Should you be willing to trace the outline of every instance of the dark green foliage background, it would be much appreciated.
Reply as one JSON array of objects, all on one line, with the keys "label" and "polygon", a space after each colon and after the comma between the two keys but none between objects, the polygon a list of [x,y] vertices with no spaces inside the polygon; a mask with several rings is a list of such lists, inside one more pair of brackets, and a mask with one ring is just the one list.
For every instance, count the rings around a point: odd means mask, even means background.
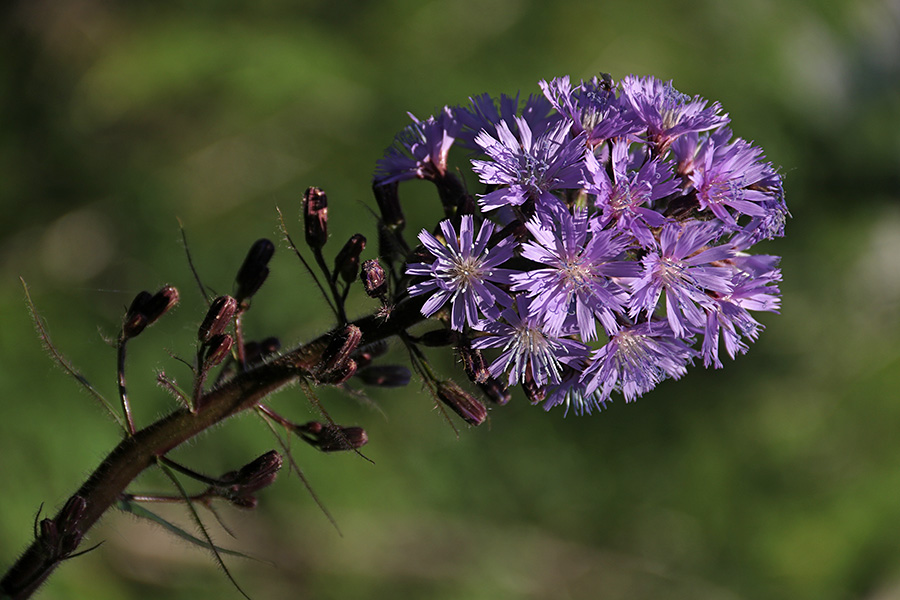
[{"label": "dark green foliage background", "polygon": [[[114,353],[102,338],[115,335],[123,309],[137,291],[171,283],[182,289],[182,305],[133,344],[129,357],[131,394],[138,422],[147,424],[174,404],[154,383],[157,368],[186,383],[187,370],[168,354],[189,356],[203,307],[184,258],[176,219],[183,221],[198,269],[208,284],[226,293],[246,249],[257,237],[277,237],[275,205],[282,207],[297,235],[299,196],[309,184],[329,192],[333,253],[356,230],[374,239],[369,186],[373,164],[412,110],[418,117],[481,92],[537,92],[537,80],[564,74],[655,74],[686,92],[722,101],[738,135],[755,140],[783,170],[792,217],[786,238],[764,248],[784,257],[783,314],[761,316],[768,329],[749,353],[716,372],[695,368],[684,381],[668,383],[633,405],[618,401],[602,414],[581,418],[542,411],[518,397],[481,428],[454,434],[416,383],[401,392],[372,392],[377,409],[325,391],[321,397],[336,420],[368,428],[371,464],[352,455],[324,456],[296,443],[296,458],[342,530],[337,534],[298,480],[285,472],[254,513],[222,509],[238,539],[212,527],[217,541],[274,564],[229,560],[238,579],[254,598],[567,598],[816,599],[900,597],[900,87],[900,9],[894,0],[630,2],[502,0],[350,2],[302,1],[128,3],[98,0],[28,0],[0,9],[0,441],[0,566],[7,566],[29,541],[36,508],[55,510],[120,438],[114,423],[45,357],[28,318],[18,276],[26,280],[58,346],[108,397],[115,398]],[[207,554],[125,515],[111,513],[89,537],[102,548],[59,569],[42,591],[43,599],[238,598]],[[283,247],[247,321],[250,336],[279,335],[288,345],[312,338],[330,325],[328,315],[302,269]],[[228,471],[276,445],[262,423],[249,415],[228,423],[177,452],[178,457],[212,473]],[[410,184],[403,189],[412,232],[439,219],[438,204],[427,184]],[[316,415],[297,388],[276,395],[274,407],[299,421]],[[164,480],[148,474],[133,489],[164,490]],[[374,307],[357,293],[351,311],[360,315]],[[165,511],[183,524],[183,511]]]}]

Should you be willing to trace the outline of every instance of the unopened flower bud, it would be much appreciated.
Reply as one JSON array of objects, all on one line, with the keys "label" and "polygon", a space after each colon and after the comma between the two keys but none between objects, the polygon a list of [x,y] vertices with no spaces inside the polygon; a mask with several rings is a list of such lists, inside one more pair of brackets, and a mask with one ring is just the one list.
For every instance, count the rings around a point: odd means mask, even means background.
[{"label": "unopened flower bud", "polygon": [[234,296],[239,303],[250,298],[259,290],[269,274],[268,264],[274,254],[275,246],[273,242],[264,238],[256,241],[251,247],[236,276],[237,291]]},{"label": "unopened flower bud", "polygon": [[397,365],[373,365],[360,370],[356,373],[356,377],[365,385],[388,388],[401,387],[406,386],[409,382],[411,378],[411,373],[409,369],[403,366]]},{"label": "unopened flower bud", "polygon": [[324,191],[316,187],[309,187],[304,194],[303,203],[303,214],[307,244],[312,248],[319,249],[323,247],[327,241],[328,236],[327,227],[327,197]]},{"label": "unopened flower bud", "polygon": [[437,394],[438,398],[465,421],[474,426],[479,425],[485,421],[487,417],[487,408],[470,394],[464,390],[454,382],[448,380],[438,383]]},{"label": "unopened flower bud", "polygon": [[354,426],[346,427],[312,421],[295,427],[295,432],[306,442],[324,452],[331,452],[358,449],[368,442],[367,434],[363,428]]},{"label": "unopened flower bud", "polygon": [[459,333],[450,329],[442,328],[426,332],[416,339],[417,342],[428,347],[443,347],[455,344],[459,341]]},{"label": "unopened flower bud", "polygon": [[388,344],[386,340],[380,340],[378,341],[358,349],[354,355],[354,359],[357,363],[359,369],[362,369],[368,366],[377,358],[385,354],[388,349]]},{"label": "unopened flower bud", "polygon": [[402,231],[405,225],[405,218],[400,204],[398,192],[399,181],[387,184],[373,184],[373,190],[381,215],[381,219],[384,225],[396,231]]},{"label": "unopened flower bud", "polygon": [[494,377],[490,377],[485,382],[477,384],[480,389],[488,399],[498,405],[506,405],[511,399],[511,394],[506,385]]},{"label": "unopened flower bud", "polygon": [[362,333],[359,327],[354,325],[347,325],[344,329],[334,335],[326,347],[322,354],[321,365],[319,369],[319,373],[326,373],[337,369],[350,359],[351,354],[356,350],[362,337]]},{"label": "unopened flower bud", "polygon": [[356,233],[350,238],[336,256],[334,266],[334,271],[348,284],[354,281],[359,271],[359,258],[366,245],[366,238],[361,234]]},{"label": "unopened flower bud", "polygon": [[275,481],[277,474],[283,463],[283,459],[278,452],[271,450],[246,465],[239,470],[227,473],[220,478],[222,484],[213,486],[209,491],[228,500],[240,508],[251,509],[257,507],[257,500],[254,493],[270,485]]},{"label": "unopened flower bud", "polygon": [[357,370],[357,363],[352,359],[347,359],[337,367],[318,376],[318,383],[334,385],[339,385],[344,383],[356,374]]},{"label": "unopened flower bud", "polygon": [[210,339],[205,345],[205,349],[203,362],[206,367],[212,367],[221,363],[229,354],[233,345],[233,339],[231,335],[227,334],[217,334]]},{"label": "unopened flower bud", "polygon": [[480,384],[486,382],[490,376],[487,364],[480,350],[473,348],[467,342],[458,346],[457,350],[463,365],[464,370],[468,378],[474,383]]},{"label": "unopened flower bud", "polygon": [[224,332],[230,323],[239,306],[236,299],[227,295],[218,297],[213,301],[198,331],[198,338],[202,344],[208,343],[211,338]]},{"label": "unopened flower bud", "polygon": [[60,531],[65,532],[72,531],[77,528],[86,511],[87,505],[86,500],[81,496],[76,494],[68,499],[66,503],[56,518],[57,525]]},{"label": "unopened flower bud", "polygon": [[537,385],[530,373],[528,371],[522,383],[523,390],[526,396],[532,404],[537,404],[545,400],[546,396],[546,389]]},{"label": "unopened flower bud", "polygon": [[153,295],[146,291],[142,291],[135,296],[126,314],[123,326],[123,337],[128,340],[138,335],[148,326],[155,322],[178,302],[179,296],[177,289],[171,286],[165,286]]},{"label": "unopened flower bud", "polygon": [[278,337],[270,337],[260,341],[249,341],[244,344],[244,353],[246,364],[254,364],[277,352],[281,346]]},{"label": "unopened flower bud", "polygon": [[360,275],[362,281],[366,292],[370,297],[382,299],[385,295],[387,290],[387,282],[384,269],[377,259],[370,259],[363,263]]}]

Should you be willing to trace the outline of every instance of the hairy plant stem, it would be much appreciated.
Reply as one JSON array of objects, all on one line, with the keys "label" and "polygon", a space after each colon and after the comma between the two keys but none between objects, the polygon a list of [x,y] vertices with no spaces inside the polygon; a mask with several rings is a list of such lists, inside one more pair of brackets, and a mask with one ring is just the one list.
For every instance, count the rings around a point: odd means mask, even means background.
[{"label": "hairy plant stem", "polygon": [[[241,372],[201,396],[194,412],[182,407],[167,416],[123,439],[101,463],[74,495],[84,499],[86,506],[84,514],[78,519],[77,526],[81,534],[85,534],[120,497],[132,481],[145,469],[157,464],[157,458],[216,424],[240,412],[252,408],[273,392],[309,374],[316,368],[333,332],[329,332],[270,361]],[[59,556],[39,535],[0,581],[0,597],[18,600],[30,597],[65,558]],[[422,301],[408,300],[399,304],[386,317],[378,314],[368,316],[353,322],[362,332],[361,346],[397,335],[423,319],[420,310]],[[335,330],[343,330],[346,326],[342,324]]]}]

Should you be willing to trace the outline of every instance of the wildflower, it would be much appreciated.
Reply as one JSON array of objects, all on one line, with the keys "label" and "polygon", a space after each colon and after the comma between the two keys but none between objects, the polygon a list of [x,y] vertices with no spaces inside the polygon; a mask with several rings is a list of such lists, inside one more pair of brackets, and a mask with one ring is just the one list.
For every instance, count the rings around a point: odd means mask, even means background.
[{"label": "wildflower", "polygon": [[441,221],[440,228],[447,246],[423,229],[418,238],[436,259],[432,264],[422,262],[409,264],[405,272],[411,275],[425,277],[425,281],[413,285],[408,292],[413,296],[428,293],[433,293],[421,308],[424,316],[432,316],[449,300],[451,304],[451,327],[460,332],[467,323],[470,327],[479,321],[479,314],[494,317],[498,314],[497,303],[505,306],[510,303],[509,295],[494,284],[499,283],[506,284],[511,283],[511,270],[497,267],[512,258],[515,242],[511,237],[506,238],[489,248],[488,243],[494,230],[494,223],[484,220],[476,237],[474,233],[474,219],[472,215],[463,215],[461,221],[459,237],[449,220]]},{"label": "wildflower", "polygon": [[532,299],[528,309],[530,313],[541,315],[547,332],[558,336],[566,325],[570,325],[574,314],[574,325],[583,340],[596,339],[596,319],[600,320],[606,331],[612,334],[617,328],[615,314],[623,312],[627,297],[625,290],[610,278],[617,277],[636,277],[640,274],[638,262],[617,260],[630,243],[626,238],[611,230],[602,231],[595,227],[596,220],[588,219],[587,211],[577,211],[575,217],[563,210],[552,221],[535,218],[525,225],[535,240],[522,245],[522,256],[546,267],[527,271],[514,276],[513,291],[523,291]]},{"label": "wildflower", "polygon": [[518,136],[514,135],[506,121],[498,123],[496,138],[485,131],[476,136],[475,141],[492,160],[472,160],[473,168],[483,183],[504,186],[479,198],[483,210],[490,210],[509,205],[518,206],[530,199],[539,205],[550,206],[560,205],[560,200],[550,192],[556,190],[578,188],[581,178],[581,163],[584,152],[583,140],[569,137],[570,122],[561,121],[535,137],[525,119],[516,116],[515,122],[518,126]]},{"label": "wildflower", "polygon": [[605,402],[613,391],[621,391],[627,403],[651,390],[661,381],[669,377],[677,379],[686,372],[686,367],[697,354],[684,341],[676,337],[667,323],[658,321],[648,321],[621,329],[602,347],[591,355],[590,364],[581,377],[581,381],[587,383],[583,395],[600,394],[593,397],[594,404]]},{"label": "wildflower", "polygon": [[462,129],[459,135],[462,145],[473,150],[481,150],[474,138],[484,130],[490,136],[498,138],[497,129],[501,122],[509,123],[513,133],[517,132],[516,116],[520,116],[527,123],[532,135],[539,135],[550,126],[556,124],[560,119],[559,115],[549,114],[551,110],[550,103],[542,96],[530,95],[519,113],[519,96],[512,97],[502,94],[498,101],[486,93],[470,98],[470,106],[458,108],[457,113]]},{"label": "wildflower", "polygon": [[728,261],[735,269],[731,291],[725,294],[712,294],[711,300],[706,307],[706,324],[701,330],[704,336],[701,350],[705,367],[722,368],[722,363],[718,355],[720,339],[724,342],[725,350],[732,359],[739,353],[747,352],[748,347],[743,338],[755,341],[763,326],[751,316],[749,310],[777,312],[780,306],[779,290],[777,284],[781,279],[781,271],[775,267],[780,258],[773,256],[754,256],[744,255]]},{"label": "wildflower", "polygon": [[657,244],[651,229],[661,227],[666,221],[666,217],[648,206],[654,201],[678,191],[678,183],[672,179],[672,173],[668,165],[657,160],[646,161],[637,172],[629,170],[629,142],[620,139],[613,144],[612,155],[612,178],[608,173],[605,165],[601,164],[591,151],[585,154],[585,191],[596,195],[595,205],[601,210],[600,225],[604,227],[613,222],[619,231],[632,234],[642,246],[653,249]]},{"label": "wildflower", "polygon": [[623,97],[628,101],[642,123],[646,126],[649,141],[655,145],[658,154],[662,154],[677,137],[686,133],[712,130],[727,123],[729,119],[727,115],[720,114],[721,106],[716,101],[707,108],[707,101],[697,96],[692,98],[676,90],[670,81],[664,82],[653,77],[639,78],[635,76],[628,76],[622,82]]},{"label": "wildflower", "polygon": [[458,134],[460,126],[453,112],[449,107],[445,107],[437,117],[432,116],[421,121],[411,114],[409,115],[413,122],[398,134],[392,146],[387,149],[384,157],[377,162],[375,181],[376,185],[383,185],[415,178],[433,180],[443,178],[447,170],[448,153]]},{"label": "wildflower", "polygon": [[642,127],[628,104],[620,101],[616,96],[612,82],[608,77],[600,78],[596,77],[573,88],[567,75],[548,82],[542,79],[539,84],[544,94],[555,110],[573,122],[573,134],[579,134],[585,131],[587,146],[594,147],[606,140],[622,136],[629,136],[638,132]]},{"label": "wildflower", "polygon": [[658,252],[651,252],[642,259],[643,273],[632,285],[633,289],[630,306],[630,313],[633,319],[644,311],[649,319],[657,305],[661,294],[665,291],[666,316],[671,329],[677,337],[687,337],[691,326],[700,326],[706,318],[701,307],[709,303],[708,291],[726,294],[732,290],[732,271],[727,267],[713,266],[709,263],[732,257],[734,250],[726,245],[707,247],[720,234],[715,223],[690,221],[683,224],[673,223],[667,224],[660,233],[660,247]]},{"label": "wildflower", "polygon": [[696,192],[697,200],[701,209],[710,211],[732,231],[739,228],[736,216],[745,215],[760,219],[768,217],[771,209],[777,210],[781,203],[780,180],[771,164],[763,162],[762,149],[739,138],[729,143],[731,132],[728,128],[723,128],[705,137],[699,142],[692,164],[693,168],[689,174],[689,179]]},{"label": "wildflower", "polygon": [[482,321],[478,325],[478,329],[488,334],[473,341],[471,346],[476,349],[501,348],[501,354],[489,367],[491,375],[496,378],[507,372],[509,385],[524,382],[529,376],[538,387],[550,383],[559,383],[563,364],[574,361],[587,353],[587,347],[579,342],[563,337],[557,337],[546,332],[539,316],[529,313],[525,297],[521,294],[516,297],[515,308],[507,308],[500,314],[501,320]]}]

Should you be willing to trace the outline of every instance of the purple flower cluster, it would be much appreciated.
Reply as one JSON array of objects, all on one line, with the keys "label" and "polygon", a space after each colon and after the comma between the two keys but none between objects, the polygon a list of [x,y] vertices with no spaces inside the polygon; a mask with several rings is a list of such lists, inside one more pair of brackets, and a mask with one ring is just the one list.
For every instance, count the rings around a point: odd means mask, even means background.
[{"label": "purple flower cluster", "polygon": [[424,247],[405,267],[411,296],[427,295],[422,314],[440,317],[477,350],[497,349],[489,375],[510,385],[523,384],[530,398],[548,408],[563,404],[581,414],[603,406],[616,391],[629,402],[668,378],[679,378],[693,361],[721,368],[720,347],[733,359],[763,328],[751,313],[779,310],[778,257],[747,252],[760,240],[782,236],[787,215],[780,175],[756,145],[733,136],[720,105],[677,92],[669,81],[629,76],[617,84],[605,76],[573,85],[567,76],[539,83],[544,96],[531,96],[521,108],[518,97],[480,95],[462,107],[450,107],[405,129],[378,165],[376,186],[416,178],[439,182],[454,176],[447,159],[452,145],[468,149],[471,172],[484,187],[484,193],[464,203],[432,233],[423,230],[418,238]]}]

